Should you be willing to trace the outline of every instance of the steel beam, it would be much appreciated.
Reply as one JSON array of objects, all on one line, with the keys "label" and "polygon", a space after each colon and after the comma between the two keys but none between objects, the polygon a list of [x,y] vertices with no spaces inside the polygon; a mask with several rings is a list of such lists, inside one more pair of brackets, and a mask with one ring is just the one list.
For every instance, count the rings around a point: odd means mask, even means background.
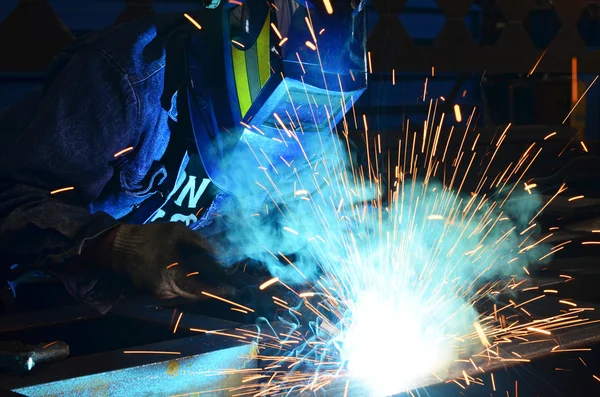
[{"label": "steel beam", "polygon": [[[126,351],[149,351],[179,353],[175,354],[155,353],[133,354],[122,351],[115,351],[70,359],[45,367],[43,371],[34,372],[29,376],[7,375],[0,377],[0,383],[3,387],[30,397],[43,396],[95,396],[102,395],[119,397],[158,396],[176,395],[227,388],[241,383],[241,375],[228,375],[222,370],[253,368],[257,363],[252,357],[252,344],[244,343],[230,337],[215,335],[201,335],[165,342],[131,348]],[[216,391],[212,395],[218,396],[226,394]]]}]

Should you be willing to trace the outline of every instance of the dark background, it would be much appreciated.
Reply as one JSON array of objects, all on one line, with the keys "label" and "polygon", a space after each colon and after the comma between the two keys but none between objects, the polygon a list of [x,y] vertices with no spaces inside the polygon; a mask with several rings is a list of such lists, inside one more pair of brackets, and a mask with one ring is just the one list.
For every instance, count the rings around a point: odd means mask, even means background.
[{"label": "dark background", "polygon": [[[445,97],[450,105],[458,102],[466,115],[476,106],[481,114],[479,126],[492,127],[511,122],[515,125],[559,126],[572,104],[570,99],[571,59],[577,56],[582,92],[600,69],[600,1],[577,0],[373,0],[368,13],[372,73],[370,77],[370,88],[357,107],[358,112],[368,114],[373,126],[382,131],[397,132],[407,117],[416,122],[427,113],[429,98]],[[1,0],[0,8],[0,109],[9,106],[28,91],[42,82],[47,65],[58,50],[78,36],[94,30],[154,13],[181,12],[195,8],[199,2],[189,1],[109,0]],[[599,134],[598,103],[600,89],[593,87],[570,122],[586,139],[597,139]],[[428,78],[428,97],[423,101],[424,82]],[[534,75],[527,76],[539,59]],[[392,71],[397,85],[392,85]]]}]

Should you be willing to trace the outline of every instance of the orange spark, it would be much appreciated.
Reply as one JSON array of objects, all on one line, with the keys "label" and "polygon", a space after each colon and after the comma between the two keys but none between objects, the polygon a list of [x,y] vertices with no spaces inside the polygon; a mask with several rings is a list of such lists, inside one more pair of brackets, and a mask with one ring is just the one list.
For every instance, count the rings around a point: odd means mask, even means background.
[{"label": "orange spark", "polygon": [[258,289],[263,290],[272,285],[280,281],[278,277],[275,277],[265,282],[258,287],[260,288]]},{"label": "orange spark", "polygon": [[454,107],[455,116],[456,120],[458,123],[462,122],[462,116],[460,106],[457,104],[455,104]]},{"label": "orange spark", "polygon": [[130,146],[114,154],[114,158],[116,158],[120,156],[133,150],[134,150],[134,147],[132,146]]},{"label": "orange spark", "polygon": [[559,247],[561,248],[551,251],[538,259],[540,261],[541,261],[550,256],[563,249],[565,247]]},{"label": "orange spark", "polygon": [[473,324],[479,338],[483,346],[487,348],[490,346],[489,340],[487,338],[479,322],[474,322]]},{"label": "orange spark", "polygon": [[463,389],[467,389],[465,387],[456,380],[453,380],[451,381],[455,383]]},{"label": "orange spark", "polygon": [[577,307],[577,304],[574,303],[566,300],[559,300],[559,304],[560,303],[568,305],[575,307]]},{"label": "orange spark", "polygon": [[[278,254],[281,255],[284,260],[290,265],[305,279],[306,279],[306,276],[296,267],[292,261],[287,258],[284,254],[279,251],[278,250]],[[286,285],[282,283],[284,286]]]},{"label": "orange spark", "polygon": [[193,328],[190,328],[190,331],[195,332],[199,332],[209,334],[213,334],[223,336],[245,339],[244,335],[239,335],[231,334],[214,330],[209,330]]},{"label": "orange spark", "polygon": [[551,197],[551,198],[542,208],[530,221],[529,223],[531,224],[545,209],[556,197],[567,189],[564,183],[563,183],[555,195]]},{"label": "orange spark", "polygon": [[529,287],[522,290],[522,292],[530,291],[531,290],[536,290],[540,288],[536,286],[534,287]]},{"label": "orange spark", "polygon": [[587,154],[588,150],[584,142],[582,141],[580,141],[581,146],[582,146],[584,151],[585,151]]},{"label": "orange spark", "polygon": [[271,23],[271,27],[277,36],[280,40],[283,38],[280,32],[274,23]]},{"label": "orange spark", "polygon": [[544,137],[544,140],[546,140],[553,136],[554,136],[558,133],[555,132],[553,132],[548,135]]},{"label": "orange spark", "polygon": [[569,202],[584,198],[584,195],[578,195],[580,196],[575,196],[568,199]]},{"label": "orange spark", "polygon": [[323,0],[324,5],[328,14],[333,14],[333,8],[331,3],[330,0]]},{"label": "orange spark", "polygon": [[224,302],[248,311],[250,312],[254,312],[254,310],[247,307],[231,301],[221,297],[202,291],[201,293],[204,295]]},{"label": "orange spark", "polygon": [[306,71],[304,67],[300,57],[298,53],[296,51],[296,55],[303,72],[303,74],[306,74]]},{"label": "orange spark", "polygon": [[584,92],[577,102],[576,102],[571,110],[567,115],[563,121],[562,124],[564,124],[570,116],[581,101],[585,96],[587,93],[597,80],[600,75],[597,75],[596,77]]},{"label": "orange spark", "polygon": [[201,30],[202,28],[200,24],[189,15],[186,13],[184,13],[184,17],[188,19],[197,29]]},{"label": "orange spark", "polygon": [[528,185],[525,181],[525,186],[524,190],[526,190],[530,195],[531,193],[531,189],[537,187],[537,185],[538,184],[534,183]]},{"label": "orange spark", "polygon": [[72,186],[68,187],[67,187],[54,190],[49,193],[52,195],[63,192],[74,190],[74,187]]},{"label": "orange spark", "polygon": [[573,349],[552,349],[552,352],[554,353],[573,352],[577,352],[590,351],[593,349],[589,348],[575,348]]},{"label": "orange spark", "polygon": [[537,328],[533,327],[527,327],[527,330],[531,332],[535,332],[547,335],[551,335],[551,332]]},{"label": "orange spark", "polygon": [[179,315],[174,328],[173,333],[174,334],[175,334],[177,330],[181,319],[183,314],[183,313],[182,311]]},{"label": "orange spark", "polygon": [[541,295],[534,298],[528,300],[517,305],[515,305],[515,308],[518,308],[525,305],[530,303],[539,299],[541,299],[545,297],[545,295]]},{"label": "orange spark", "polygon": [[187,274],[186,277],[194,276],[199,274],[199,273],[197,270],[196,272],[192,272]]},{"label": "orange spark", "polygon": [[462,370],[462,373],[464,377],[467,387],[468,385],[469,387],[470,383],[468,376],[464,370]]},{"label": "orange spark", "polygon": [[315,44],[307,40],[305,43],[305,45],[309,48],[314,51],[316,50],[316,48]]},{"label": "orange spark", "polygon": [[312,37],[314,42],[316,43],[317,41],[312,24],[311,19],[310,21],[309,17],[305,17],[304,19],[307,26]]},{"label": "orange spark", "polygon": [[528,74],[527,77],[528,78],[534,73],[542,59],[546,53],[549,47],[547,47],[543,52]]},{"label": "orange spark", "polygon": [[173,267],[178,265],[178,262],[175,262],[171,264],[166,267],[166,269],[169,269]]}]

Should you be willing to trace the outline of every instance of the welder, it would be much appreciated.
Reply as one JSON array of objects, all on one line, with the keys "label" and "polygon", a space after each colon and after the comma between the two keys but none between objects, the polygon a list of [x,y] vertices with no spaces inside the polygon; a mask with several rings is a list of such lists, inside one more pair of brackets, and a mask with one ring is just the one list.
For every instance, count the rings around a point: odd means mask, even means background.
[{"label": "welder", "polygon": [[[0,275],[11,284],[36,270],[60,279],[74,297],[106,312],[122,294],[123,286],[129,283],[161,297],[195,297],[219,287],[218,282],[229,275],[217,263],[224,252],[213,243],[227,227],[227,217],[219,213],[220,203],[231,200],[260,202],[266,192],[256,188],[261,178],[276,177],[282,186],[293,181],[295,166],[327,149],[313,137],[330,133],[366,88],[365,16],[364,3],[357,0],[273,0],[231,1],[223,5],[213,0],[203,9],[181,15],[155,15],[83,37],[64,50],[53,62],[44,88],[29,95],[0,119]],[[238,159],[259,154],[256,170],[236,166]],[[268,177],[260,161],[279,171]]]}]

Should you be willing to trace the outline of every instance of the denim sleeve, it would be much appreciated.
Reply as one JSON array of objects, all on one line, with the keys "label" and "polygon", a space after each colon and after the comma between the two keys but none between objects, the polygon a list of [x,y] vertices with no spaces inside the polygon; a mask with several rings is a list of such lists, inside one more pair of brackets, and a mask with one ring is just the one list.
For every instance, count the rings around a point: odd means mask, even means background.
[{"label": "denim sleeve", "polygon": [[[37,108],[26,128],[16,132],[18,136],[0,153],[0,253],[3,257],[0,263],[16,264],[27,269],[50,269],[65,259],[80,253],[88,240],[117,224],[115,219],[103,212],[90,213],[90,204],[100,193],[111,179],[114,171],[115,153],[130,146],[135,146],[140,137],[138,102],[134,91],[126,76],[105,53],[90,47],[78,50],[46,86]],[[78,295],[90,294],[96,282],[88,279],[78,283],[88,285]],[[73,188],[59,193],[51,193],[64,188]],[[69,291],[78,294],[72,285]]]}]

